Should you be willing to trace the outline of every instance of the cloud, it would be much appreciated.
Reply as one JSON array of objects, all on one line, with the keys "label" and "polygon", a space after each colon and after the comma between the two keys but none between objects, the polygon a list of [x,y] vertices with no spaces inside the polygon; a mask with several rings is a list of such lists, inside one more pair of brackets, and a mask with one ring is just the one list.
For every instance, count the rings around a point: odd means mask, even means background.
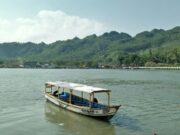
[{"label": "cloud", "polygon": [[50,43],[59,40],[64,40],[73,38],[77,36],[77,37],[82,38],[88,35],[93,34],[97,34],[97,35],[101,34],[107,30],[106,26],[102,23],[95,20],[90,19],[86,18],[82,18],[78,16],[75,16],[69,15],[59,10],[57,11],[42,10],[44,11],[41,11],[35,16],[31,18],[18,18],[14,20],[12,20],[0,19],[0,42],[11,42],[15,41],[20,42],[29,42],[27,41],[36,42],[42,42]]}]

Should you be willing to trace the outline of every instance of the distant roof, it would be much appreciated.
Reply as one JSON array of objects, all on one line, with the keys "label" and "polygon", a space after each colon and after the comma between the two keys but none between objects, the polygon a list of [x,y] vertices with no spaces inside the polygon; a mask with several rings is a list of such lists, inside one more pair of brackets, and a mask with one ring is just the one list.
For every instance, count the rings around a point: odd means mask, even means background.
[{"label": "distant roof", "polygon": [[102,88],[90,86],[82,84],[67,82],[59,81],[55,81],[57,82],[48,82],[44,83],[47,85],[60,87],[63,88],[73,89],[72,90],[84,92],[88,93],[99,92],[110,92],[110,90]]}]

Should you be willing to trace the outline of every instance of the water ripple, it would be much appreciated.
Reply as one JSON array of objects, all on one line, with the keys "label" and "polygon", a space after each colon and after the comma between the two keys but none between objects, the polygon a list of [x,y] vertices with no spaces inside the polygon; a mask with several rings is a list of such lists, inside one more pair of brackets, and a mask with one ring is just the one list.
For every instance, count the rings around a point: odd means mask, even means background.
[{"label": "water ripple", "polygon": [[139,127],[139,123],[138,119],[133,118],[126,115],[125,114],[121,115],[118,114],[116,115],[112,118],[110,122],[112,123],[110,124],[117,126],[124,127],[131,130],[136,131],[141,131],[142,130],[140,126]]},{"label": "water ripple", "polygon": [[161,82],[162,81],[150,80],[117,80],[109,78],[108,79],[104,79],[100,78],[102,79],[94,79],[86,80],[88,84],[89,83],[90,85],[95,84],[106,84],[111,86],[118,85],[140,85],[147,84],[149,85],[154,84],[152,85],[156,84],[160,84]]}]

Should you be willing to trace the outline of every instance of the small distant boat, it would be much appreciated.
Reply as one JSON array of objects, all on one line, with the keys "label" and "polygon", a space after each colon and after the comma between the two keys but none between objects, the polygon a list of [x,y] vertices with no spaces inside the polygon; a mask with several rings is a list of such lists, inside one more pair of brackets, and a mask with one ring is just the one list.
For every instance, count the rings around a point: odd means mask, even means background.
[{"label": "small distant boat", "polygon": [[[118,110],[120,106],[121,105],[110,105],[110,96],[111,90],[106,89],[97,87],[88,86],[83,84],[74,83],[68,82],[58,81],[56,82],[46,82],[45,85],[45,98],[60,107],[76,113],[88,116],[95,118],[106,120],[108,120],[114,116]],[[98,99],[94,96],[98,93],[105,93],[107,96],[107,103],[106,105],[98,102]],[[84,97],[86,92],[86,97],[88,94],[88,99]],[[82,95],[80,96],[76,95],[78,94]]]}]

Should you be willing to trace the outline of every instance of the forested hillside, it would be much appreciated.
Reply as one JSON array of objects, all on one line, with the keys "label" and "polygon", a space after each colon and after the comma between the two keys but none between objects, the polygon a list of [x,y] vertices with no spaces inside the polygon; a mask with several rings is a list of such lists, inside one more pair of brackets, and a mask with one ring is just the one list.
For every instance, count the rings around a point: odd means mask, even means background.
[{"label": "forested hillside", "polygon": [[83,39],[75,38],[70,40],[62,41],[57,41],[53,43],[49,44],[41,43],[37,44],[29,42],[27,43],[19,43],[15,42],[11,43],[0,43],[0,63],[1,67],[9,65],[17,65],[22,64],[25,62],[35,61],[39,63],[52,63],[59,67],[67,66],[80,67],[97,67],[100,65],[113,67],[112,66],[118,67],[125,66],[166,66],[171,65],[176,66],[180,64],[180,27],[176,27],[170,30],[155,29],[151,31],[145,31],[140,33],[133,37],[128,34],[124,33],[119,33],[114,31],[104,34],[100,36],[92,35],[88,36]]}]

